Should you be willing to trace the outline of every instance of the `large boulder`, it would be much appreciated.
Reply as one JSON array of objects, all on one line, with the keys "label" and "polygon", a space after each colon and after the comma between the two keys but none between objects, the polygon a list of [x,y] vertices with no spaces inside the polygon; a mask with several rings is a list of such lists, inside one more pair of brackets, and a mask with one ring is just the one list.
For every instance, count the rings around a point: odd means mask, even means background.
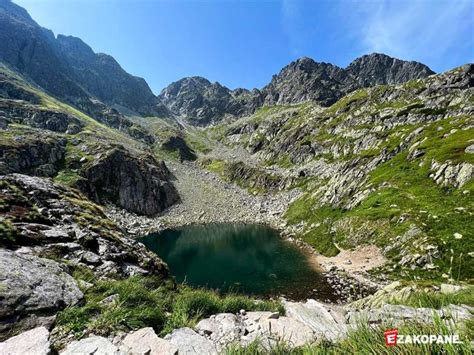
[{"label": "large boulder", "polygon": [[78,183],[78,187],[96,201],[102,203],[110,201],[127,210],[138,214],[151,216],[160,212],[179,200],[178,193],[170,180],[172,176],[163,161],[158,162],[150,155],[137,156],[122,147],[117,147],[108,151],[101,157],[83,168],[81,174],[85,178]]},{"label": "large boulder", "polygon": [[345,336],[347,332],[347,328],[343,312],[336,309],[332,309],[322,303],[309,299],[305,303],[299,302],[285,302],[284,304],[287,316],[295,319],[310,327],[320,338],[325,338],[333,341]]},{"label": "large boulder", "polygon": [[83,295],[73,278],[63,270],[60,264],[54,261],[30,255],[21,254],[10,250],[0,249],[0,334],[9,329],[17,330],[39,325],[50,325],[54,319],[55,313],[64,308],[75,304],[82,299]]}]

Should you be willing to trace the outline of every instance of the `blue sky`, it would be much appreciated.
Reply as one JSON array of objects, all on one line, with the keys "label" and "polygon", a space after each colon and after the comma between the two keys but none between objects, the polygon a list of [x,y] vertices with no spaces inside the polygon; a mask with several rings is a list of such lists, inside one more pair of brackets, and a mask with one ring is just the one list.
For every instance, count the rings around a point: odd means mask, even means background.
[{"label": "blue sky", "polygon": [[373,52],[381,52],[403,59],[421,61],[438,72],[469,62],[474,62],[474,0],[323,0],[251,1],[209,0],[205,1],[106,0],[13,0],[24,7],[39,24],[58,33],[80,37],[96,51],[112,55],[128,72],[145,78],[155,94],[170,83],[185,76],[200,75],[229,87],[261,88],[289,62],[303,56],[345,67],[356,57]]}]

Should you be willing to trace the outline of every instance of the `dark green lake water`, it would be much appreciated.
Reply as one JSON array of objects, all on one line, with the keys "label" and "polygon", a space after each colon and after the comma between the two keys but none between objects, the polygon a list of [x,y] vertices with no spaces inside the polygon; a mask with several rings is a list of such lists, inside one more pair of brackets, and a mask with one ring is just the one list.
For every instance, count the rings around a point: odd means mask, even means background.
[{"label": "dark green lake water", "polygon": [[225,292],[230,291],[262,296],[276,296],[283,295],[295,300],[310,298],[335,300],[331,287],[311,263],[309,257],[297,247],[280,237],[277,231],[261,225],[227,224],[208,224],[206,225],[192,225],[148,235],[142,239],[143,243],[167,262],[172,273],[178,282],[184,282],[191,286],[212,288]]}]

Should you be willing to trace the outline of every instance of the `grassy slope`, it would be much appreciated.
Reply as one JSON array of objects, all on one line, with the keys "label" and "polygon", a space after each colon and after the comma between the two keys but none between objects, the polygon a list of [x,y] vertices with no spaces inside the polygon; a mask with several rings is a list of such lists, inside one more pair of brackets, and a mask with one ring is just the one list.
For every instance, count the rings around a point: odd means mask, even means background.
[{"label": "grassy slope", "polygon": [[[390,245],[414,224],[423,231],[419,245],[403,246],[411,253],[424,254],[423,246],[433,245],[438,247],[439,256],[434,263],[437,269],[431,271],[405,270],[401,274],[399,269],[391,270],[405,278],[427,278],[438,279],[444,274],[449,278],[466,280],[471,278],[474,270],[473,258],[466,253],[474,249],[474,242],[472,237],[474,205],[472,197],[474,185],[472,181],[460,188],[437,186],[430,176],[431,162],[474,163],[474,154],[465,154],[465,148],[472,143],[474,132],[472,125],[473,116],[453,116],[441,120],[410,124],[406,123],[383,130],[379,129],[386,119],[403,116],[408,112],[423,116],[455,112],[457,105],[437,107],[433,108],[417,96],[417,92],[428,85],[425,80],[413,80],[398,87],[398,94],[396,100],[387,100],[393,87],[383,85],[369,89],[358,90],[346,96],[327,109],[315,107],[309,104],[290,106],[263,107],[252,116],[229,124],[210,129],[212,137],[224,141],[227,134],[245,126],[258,126],[253,133],[241,133],[237,144],[247,146],[261,141],[267,156],[282,138],[292,143],[290,150],[278,152],[275,159],[267,161],[266,165],[278,165],[285,168],[299,168],[300,164],[292,163],[291,152],[303,144],[313,144],[323,147],[338,146],[339,154],[325,153],[314,158],[331,163],[362,159],[368,162],[384,152],[396,152],[403,139],[418,128],[424,129],[411,144],[418,142],[417,150],[424,154],[420,157],[408,160],[408,148],[403,150],[388,161],[370,172],[365,188],[375,189],[358,207],[348,211],[321,204],[316,191],[327,183],[325,179],[303,177],[292,186],[299,186],[306,194],[291,205],[285,216],[290,224],[304,223],[305,228],[300,237],[326,256],[335,256],[339,251],[335,244],[348,248],[367,242],[384,247]],[[375,136],[379,142],[374,148],[353,152],[352,148],[358,139],[367,135]],[[225,176],[229,167],[223,161],[212,161],[207,164],[208,169]],[[276,137],[268,138],[264,133],[266,127],[278,128]],[[403,252],[389,255],[395,263],[403,256]],[[466,93],[468,103],[474,100],[473,95]],[[463,234],[463,239],[454,239],[454,233]],[[353,136],[344,132],[355,132],[359,135]],[[371,117],[380,117],[376,124]]]}]

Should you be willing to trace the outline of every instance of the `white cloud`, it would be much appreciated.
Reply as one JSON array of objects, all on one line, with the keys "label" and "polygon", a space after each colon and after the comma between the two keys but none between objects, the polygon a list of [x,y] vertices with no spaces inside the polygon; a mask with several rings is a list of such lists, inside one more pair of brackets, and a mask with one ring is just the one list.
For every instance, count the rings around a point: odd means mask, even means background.
[{"label": "white cloud", "polygon": [[360,28],[360,36],[366,52],[381,52],[408,59],[412,58],[433,56],[442,57],[450,51],[456,51],[456,46],[468,46],[464,48],[473,50],[474,32],[474,0],[413,0],[411,1],[381,1],[377,2],[367,1],[350,4],[357,6],[353,9],[360,15],[358,20]]}]

